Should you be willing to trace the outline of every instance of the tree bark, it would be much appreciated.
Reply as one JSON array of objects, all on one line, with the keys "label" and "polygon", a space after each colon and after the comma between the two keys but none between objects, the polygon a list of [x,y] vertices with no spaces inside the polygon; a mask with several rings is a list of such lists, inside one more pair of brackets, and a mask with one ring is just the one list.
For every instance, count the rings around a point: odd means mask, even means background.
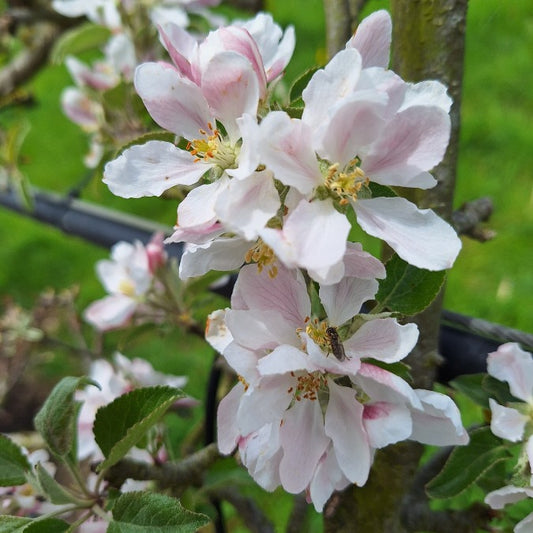
[{"label": "tree bark", "polygon": [[[446,85],[453,100],[451,115],[452,126],[449,146],[443,162],[432,172],[439,184],[429,191],[416,191],[408,197],[421,207],[430,207],[446,220],[451,220],[457,161],[467,0],[390,0],[393,22],[393,69],[407,81],[417,82],[426,79],[438,79]],[[423,448],[419,443],[403,442],[377,452],[369,480],[363,488],[351,487],[342,493],[334,495],[327,504],[324,514],[324,533],[348,533],[365,531],[395,533],[404,533],[411,530],[405,525],[410,511],[404,507],[405,499],[415,475]],[[441,293],[429,308],[414,318],[420,330],[419,344],[406,360],[411,367],[415,387],[432,389],[439,359],[438,350],[438,336],[443,294]]]}]

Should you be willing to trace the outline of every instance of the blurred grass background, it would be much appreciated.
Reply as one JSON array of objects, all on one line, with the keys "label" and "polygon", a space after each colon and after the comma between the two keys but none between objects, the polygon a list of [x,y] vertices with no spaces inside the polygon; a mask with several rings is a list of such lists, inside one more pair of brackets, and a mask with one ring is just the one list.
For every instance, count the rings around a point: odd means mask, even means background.
[{"label": "blurred grass background", "polygon": [[[533,1],[469,0],[460,153],[455,206],[482,196],[492,196],[495,210],[489,225],[497,234],[495,239],[483,244],[465,239],[463,249],[454,269],[449,273],[445,304],[448,309],[533,333],[533,277],[530,272],[533,264],[533,62]],[[44,287],[61,289],[77,283],[81,286],[79,310],[105,294],[94,273],[94,262],[108,256],[108,251],[0,208],[0,300],[8,296],[28,307]],[[86,172],[81,161],[88,148],[85,135],[63,115],[59,103],[60,91],[72,82],[64,67],[50,66],[39,74],[28,86],[35,99],[35,106],[28,108],[11,108],[0,112],[0,125],[26,120],[32,127],[23,146],[23,170],[36,187],[64,193],[79,182]],[[174,334],[134,345],[123,353],[149,358],[160,371],[190,375],[189,393],[202,397],[212,356],[197,340]],[[295,24],[298,48],[287,72],[287,79],[292,79],[306,68],[325,59],[322,0],[267,0],[266,6],[281,25]],[[162,207],[158,198],[127,200],[114,197],[103,184],[95,181],[84,191],[84,199],[157,220],[171,226],[175,219],[175,206],[171,201]],[[288,509],[281,494],[276,492],[265,505],[277,511],[277,519],[283,521]],[[373,0],[368,3],[365,12],[388,7],[388,0]],[[177,423],[176,432],[191,426],[191,420]],[[307,531],[314,531],[321,519],[316,515]],[[110,338],[110,346],[121,338],[117,335]],[[256,487],[250,491],[262,492]]]}]

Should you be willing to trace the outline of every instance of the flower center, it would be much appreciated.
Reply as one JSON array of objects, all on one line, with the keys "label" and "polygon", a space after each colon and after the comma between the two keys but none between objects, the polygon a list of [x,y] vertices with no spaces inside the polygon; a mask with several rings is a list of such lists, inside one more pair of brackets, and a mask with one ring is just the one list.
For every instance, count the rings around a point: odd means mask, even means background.
[{"label": "flower center", "polygon": [[269,266],[268,274],[270,278],[275,278],[277,274],[276,257],[274,251],[260,239],[259,239],[256,245],[247,251],[245,258],[246,263],[256,263],[259,272],[262,272],[263,268]]},{"label": "flower center", "polygon": [[235,148],[224,141],[219,130],[213,127],[211,123],[208,123],[208,131],[201,129],[199,130],[201,137],[188,142],[186,149],[195,157],[194,162],[198,162],[202,161],[206,163],[213,163],[224,169],[230,168],[234,168],[236,157]]},{"label": "flower center", "polygon": [[298,401],[305,399],[314,401],[319,399],[319,393],[327,384],[325,375],[317,372],[311,373],[304,373],[298,376],[291,372],[292,376],[296,377],[296,384],[288,389],[288,393],[293,395],[294,399]]},{"label": "flower center", "polygon": [[129,280],[127,279],[122,279],[119,284],[118,288],[119,292],[126,296],[132,297],[135,296],[135,287],[133,283]]},{"label": "flower center", "polygon": [[359,165],[361,161],[355,157],[341,172],[338,162],[329,166],[324,181],[325,186],[339,197],[341,205],[346,205],[350,199],[354,201],[357,200],[358,194],[362,187],[369,185],[369,179]]},{"label": "flower center", "polygon": [[324,351],[328,354],[332,353],[339,361],[343,361],[346,357],[344,349],[336,328],[329,325],[329,323],[325,320],[319,321],[318,319],[314,319],[307,324],[305,331],[310,338]]}]

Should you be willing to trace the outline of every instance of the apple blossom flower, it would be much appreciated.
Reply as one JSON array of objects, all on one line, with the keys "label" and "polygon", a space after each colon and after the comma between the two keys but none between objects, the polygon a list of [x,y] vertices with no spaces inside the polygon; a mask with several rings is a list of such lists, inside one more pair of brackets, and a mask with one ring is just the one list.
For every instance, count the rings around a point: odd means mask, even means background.
[{"label": "apple blossom flower", "polygon": [[154,277],[155,268],[163,264],[166,259],[162,243],[163,235],[156,234],[146,247],[139,242],[133,244],[122,241],[114,245],[111,252],[111,260],[100,260],[96,266],[97,274],[109,295],[91,304],[84,312],[84,318],[97,329],[104,331],[120,327],[127,323],[145,301],[151,290],[158,290]]},{"label": "apple blossom flower", "polygon": [[[249,264],[241,269],[234,290],[231,309],[211,315],[205,337],[222,355],[239,376],[239,382],[220,403],[218,414],[218,443],[221,453],[229,454],[237,445],[243,462],[254,479],[268,491],[281,484],[290,493],[306,491],[317,510],[321,510],[332,492],[353,483],[363,485],[367,480],[375,449],[409,438],[441,445],[466,443],[468,439],[455,404],[446,396],[429,391],[414,390],[401,378],[371,362],[394,363],[404,358],[416,344],[419,332],[414,324],[399,325],[392,317],[374,317],[358,315],[362,304],[373,297],[377,289],[375,277],[384,275],[383,267],[373,256],[356,254],[345,259],[347,273],[366,273],[366,279],[347,275],[338,284],[320,285],[318,294],[326,316],[314,316],[304,277],[299,270],[289,270],[279,264],[275,278]],[[336,353],[331,338],[331,327],[343,345],[342,355]]]},{"label": "apple blossom flower", "polygon": [[[372,183],[387,186],[427,188],[434,186],[437,181],[428,173],[443,157],[448,143],[450,127],[449,110],[451,102],[443,86],[434,80],[411,85],[392,72],[385,69],[390,41],[390,19],[386,12],[380,12],[369,22],[363,24],[345,49],[336,54],[325,68],[316,72],[302,94],[305,105],[301,119],[290,118],[287,113],[280,111],[269,113],[259,125],[259,145],[262,161],[282,183],[298,191],[300,199],[293,211],[289,210],[282,228],[267,228],[261,236],[278,254],[300,256],[300,243],[285,226],[307,226],[309,232],[319,234],[322,227],[337,228],[338,234],[335,247],[331,238],[316,240],[311,261],[330,256],[328,267],[332,268],[342,259],[347,228],[341,223],[339,209],[351,205],[363,230],[386,241],[404,260],[418,267],[435,271],[451,267],[460,248],[460,241],[452,227],[430,210],[421,210],[404,198],[375,195]],[[307,204],[322,203],[320,218],[309,226],[311,208]],[[307,260],[290,266],[307,267]],[[335,282],[339,279],[327,277],[327,283]]]}]

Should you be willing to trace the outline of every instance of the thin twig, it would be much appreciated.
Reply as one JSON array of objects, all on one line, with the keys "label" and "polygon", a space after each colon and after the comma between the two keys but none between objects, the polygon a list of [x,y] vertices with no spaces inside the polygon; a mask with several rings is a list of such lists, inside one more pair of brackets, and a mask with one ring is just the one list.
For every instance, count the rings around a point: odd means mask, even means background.
[{"label": "thin twig", "polygon": [[486,222],[492,214],[493,210],[493,204],[491,199],[487,197],[483,197],[470,202],[466,202],[457,210],[452,213],[452,224],[456,230],[460,235],[466,235],[481,242],[485,242],[495,237],[495,232],[481,226],[481,222]]}]

